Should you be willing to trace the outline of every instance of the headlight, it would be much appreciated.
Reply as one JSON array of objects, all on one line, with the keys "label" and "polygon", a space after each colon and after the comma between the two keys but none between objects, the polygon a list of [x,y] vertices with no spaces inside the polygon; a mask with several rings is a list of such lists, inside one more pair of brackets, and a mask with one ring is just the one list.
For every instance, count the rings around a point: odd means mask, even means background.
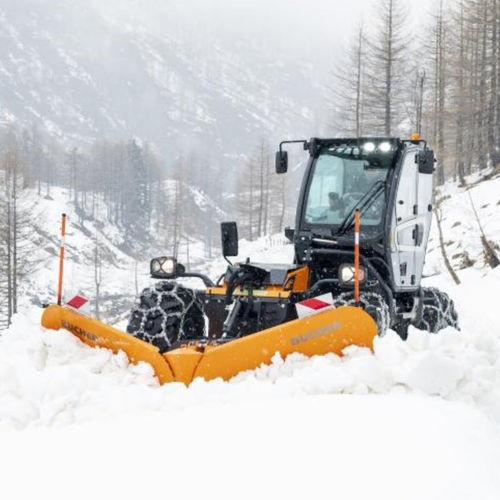
[{"label": "headlight", "polygon": [[379,149],[380,151],[385,153],[390,151],[392,148],[391,143],[389,142],[383,142],[379,145]]},{"label": "headlight", "polygon": [[[354,284],[355,274],[355,270],[354,265],[350,264],[342,264],[339,269],[339,280],[343,285]],[[360,266],[359,271],[359,279],[360,283],[365,281],[367,276],[367,272],[366,268]]]},{"label": "headlight", "polygon": [[158,259],[153,259],[151,262],[151,271],[153,272],[157,272],[161,271],[161,264]]},{"label": "headlight", "polygon": [[184,270],[183,266],[177,263],[176,259],[172,257],[160,257],[151,260],[150,267],[150,271],[152,276],[156,278],[174,278],[178,276],[183,274]]},{"label": "headlight", "polygon": [[165,258],[161,264],[161,268],[164,273],[168,275],[172,275],[175,274],[176,264],[176,262],[174,258]]}]

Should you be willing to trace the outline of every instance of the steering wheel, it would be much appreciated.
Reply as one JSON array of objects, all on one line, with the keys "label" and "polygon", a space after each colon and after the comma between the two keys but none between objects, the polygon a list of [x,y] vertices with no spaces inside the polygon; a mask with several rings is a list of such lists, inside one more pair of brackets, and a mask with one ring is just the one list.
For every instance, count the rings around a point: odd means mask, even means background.
[{"label": "steering wheel", "polygon": [[[361,197],[365,195],[365,193],[355,192],[350,192],[343,194],[342,198],[348,206],[351,206],[358,201]],[[379,218],[380,214],[379,199],[373,203],[371,203],[370,207],[366,211],[365,217],[366,215],[369,218]]]},{"label": "steering wheel", "polygon": [[237,287],[246,288],[261,287],[269,274],[269,271],[254,265],[240,263],[232,273],[228,280],[225,299],[228,306],[231,303],[233,294]]},{"label": "steering wheel", "polygon": [[311,210],[306,212],[305,216],[308,221],[315,222],[322,221],[327,219],[328,209],[327,207],[317,207],[322,209],[320,210],[322,211],[316,210]]}]

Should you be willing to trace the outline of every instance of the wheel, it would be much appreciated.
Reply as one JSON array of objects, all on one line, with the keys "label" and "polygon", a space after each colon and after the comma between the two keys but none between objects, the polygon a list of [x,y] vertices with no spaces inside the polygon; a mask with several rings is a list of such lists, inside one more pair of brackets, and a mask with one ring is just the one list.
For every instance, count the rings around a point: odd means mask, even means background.
[{"label": "wheel", "polygon": [[422,288],[422,308],[420,318],[414,325],[418,329],[429,331],[431,333],[435,333],[449,326],[453,327],[458,329],[458,317],[453,300],[445,293],[435,288]]},{"label": "wheel", "polygon": [[[360,295],[360,301],[365,311],[372,317],[376,324],[378,329],[378,335],[383,336],[389,327],[391,322],[389,307],[385,299],[379,294],[372,292],[362,292]],[[334,299],[334,305],[338,307],[347,305],[351,306],[355,305],[354,292],[344,292]]]},{"label": "wheel", "polygon": [[196,296],[195,292],[173,281],[163,281],[143,290],[132,310],[127,328],[127,332],[140,339],[148,342],[159,348],[163,353],[177,341],[196,339],[205,336],[205,319],[202,302]]}]

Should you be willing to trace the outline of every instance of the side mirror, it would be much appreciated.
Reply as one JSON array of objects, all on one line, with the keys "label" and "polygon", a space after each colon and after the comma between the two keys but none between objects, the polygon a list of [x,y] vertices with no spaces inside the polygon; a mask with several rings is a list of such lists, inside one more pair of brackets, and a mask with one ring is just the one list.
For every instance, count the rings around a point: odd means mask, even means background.
[{"label": "side mirror", "polygon": [[222,253],[224,257],[233,256],[238,256],[238,233],[237,226],[236,222],[221,222],[221,233]]},{"label": "side mirror", "polygon": [[432,174],[434,171],[434,164],[435,162],[434,151],[429,149],[425,149],[416,154],[416,161],[418,165],[419,173],[426,174]]},{"label": "side mirror", "polygon": [[287,151],[279,150],[276,154],[275,168],[277,174],[282,174],[287,172],[288,166],[288,155]]}]

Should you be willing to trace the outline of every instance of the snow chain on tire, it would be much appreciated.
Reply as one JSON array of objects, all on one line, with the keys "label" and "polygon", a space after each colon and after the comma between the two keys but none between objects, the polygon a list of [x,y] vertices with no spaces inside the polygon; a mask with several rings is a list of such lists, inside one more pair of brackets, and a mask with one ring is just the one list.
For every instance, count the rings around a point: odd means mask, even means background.
[{"label": "snow chain on tire", "polygon": [[150,343],[159,348],[162,353],[178,341],[196,339],[205,335],[205,319],[202,302],[196,296],[195,292],[173,281],[163,281],[143,290],[131,312],[130,318],[127,328],[127,332],[140,339]]},{"label": "snow chain on tire", "polygon": [[[376,324],[378,329],[378,335],[383,337],[390,325],[391,318],[388,304],[382,296],[376,293],[370,292],[365,292],[360,294],[360,301],[362,304],[365,311],[372,317]],[[344,306],[351,306],[355,305],[355,300],[353,292],[345,292],[336,297],[333,304],[337,307]]]},{"label": "snow chain on tire", "polygon": [[422,311],[420,319],[415,325],[416,328],[428,331],[431,333],[435,333],[449,326],[453,327],[458,329],[458,316],[456,312],[453,300],[445,293],[435,288],[422,288]]}]

